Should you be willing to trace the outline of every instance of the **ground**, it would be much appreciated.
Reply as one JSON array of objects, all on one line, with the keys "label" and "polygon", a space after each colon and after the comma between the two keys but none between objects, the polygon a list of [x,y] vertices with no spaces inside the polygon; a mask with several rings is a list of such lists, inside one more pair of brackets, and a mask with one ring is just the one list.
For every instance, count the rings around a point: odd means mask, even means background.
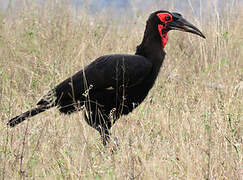
[{"label": "ground", "polygon": [[[234,11],[226,11],[221,20],[218,16],[202,17],[197,22],[191,15],[185,18],[199,27],[206,36],[206,40],[192,34],[175,31],[169,33],[169,41],[165,49],[167,53],[165,61],[155,85],[144,102],[130,114],[119,119],[112,129],[113,137],[119,138],[119,145],[114,152],[114,142],[104,148],[97,132],[86,124],[83,118],[82,112],[67,116],[61,114],[55,108],[36,116],[14,128],[10,128],[6,126],[8,119],[34,106],[40,97],[56,84],[78,71],[93,60],[102,55],[113,53],[126,53],[133,54],[137,45],[141,42],[145,24],[148,14],[143,15],[127,20],[127,24],[119,25],[115,22],[105,22],[100,15],[95,17],[81,12],[78,18],[73,15],[71,8],[58,4],[38,6],[34,4],[28,6],[24,9],[17,9],[12,15],[4,14],[0,16],[0,165],[0,175],[1,179],[137,179],[239,179],[242,174],[242,131],[243,89],[242,85],[243,79],[243,43],[242,39],[243,25],[243,12],[241,7],[235,7]],[[238,10],[239,14],[230,13]]]}]

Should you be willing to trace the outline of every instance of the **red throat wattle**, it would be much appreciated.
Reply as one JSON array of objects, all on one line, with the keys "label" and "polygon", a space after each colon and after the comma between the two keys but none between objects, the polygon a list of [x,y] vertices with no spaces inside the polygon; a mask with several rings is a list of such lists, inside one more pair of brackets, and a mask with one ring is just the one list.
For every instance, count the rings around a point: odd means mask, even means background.
[{"label": "red throat wattle", "polygon": [[172,15],[168,13],[158,13],[157,15],[160,20],[162,24],[159,24],[158,27],[159,35],[160,33],[163,48],[165,48],[166,45],[168,41],[168,30],[166,30],[166,24],[172,21],[173,19]]},{"label": "red throat wattle", "polygon": [[165,29],[164,25],[159,24],[158,26],[158,30],[161,37],[162,45],[164,49],[168,41],[168,34],[167,33],[169,32],[165,31],[167,32],[163,32],[164,27]]}]

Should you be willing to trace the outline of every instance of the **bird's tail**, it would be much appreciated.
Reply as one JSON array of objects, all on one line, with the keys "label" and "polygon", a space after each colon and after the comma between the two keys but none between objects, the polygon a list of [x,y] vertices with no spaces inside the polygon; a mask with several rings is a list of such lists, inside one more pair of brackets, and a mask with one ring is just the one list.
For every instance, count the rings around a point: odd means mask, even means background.
[{"label": "bird's tail", "polygon": [[37,106],[37,107],[23,113],[15,117],[10,120],[9,121],[7,124],[8,125],[11,127],[13,127],[27,119],[29,117],[35,116],[36,115],[42,112],[43,112],[51,107],[52,106],[42,105],[41,106]]}]

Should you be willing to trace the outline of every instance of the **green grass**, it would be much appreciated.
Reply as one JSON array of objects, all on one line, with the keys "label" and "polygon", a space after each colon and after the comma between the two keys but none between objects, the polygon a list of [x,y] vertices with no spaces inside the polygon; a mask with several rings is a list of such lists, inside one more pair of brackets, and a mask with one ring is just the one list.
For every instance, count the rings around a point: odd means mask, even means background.
[{"label": "green grass", "polygon": [[[148,14],[126,21],[129,23],[118,26],[115,22],[106,23],[101,16],[97,16],[97,21],[86,13],[80,12],[80,19],[73,16],[71,7],[61,4],[40,6],[35,4],[31,4],[25,9],[18,9],[10,16],[2,12],[0,20],[0,173],[1,179],[159,179],[239,179],[242,174],[242,141],[243,57],[243,20],[242,7],[235,7],[240,13],[236,15],[227,11],[221,21],[212,16],[207,23],[198,24],[189,16],[185,17],[201,28],[206,36],[206,40],[193,35],[181,32],[169,32],[169,41],[165,49],[167,53],[165,61],[155,85],[144,102],[128,116],[124,116],[117,121],[112,130],[113,136],[119,137],[119,149],[112,154],[113,143],[104,148],[96,131],[88,126],[84,120],[81,112],[68,116],[61,115],[55,108],[32,118],[13,129],[6,126],[7,120],[33,106],[43,94],[58,83],[81,69],[93,60],[102,55],[113,53],[134,53],[136,47],[141,41],[143,35],[144,27]],[[202,22],[206,22],[206,17],[201,17]]]}]

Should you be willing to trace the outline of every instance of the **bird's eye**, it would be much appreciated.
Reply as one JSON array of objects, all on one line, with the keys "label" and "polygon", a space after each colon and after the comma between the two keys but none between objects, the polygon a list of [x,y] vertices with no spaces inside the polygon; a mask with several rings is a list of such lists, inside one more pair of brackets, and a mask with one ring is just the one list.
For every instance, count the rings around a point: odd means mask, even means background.
[{"label": "bird's eye", "polygon": [[171,19],[171,17],[170,16],[166,16],[165,19],[166,21],[170,21]]}]

